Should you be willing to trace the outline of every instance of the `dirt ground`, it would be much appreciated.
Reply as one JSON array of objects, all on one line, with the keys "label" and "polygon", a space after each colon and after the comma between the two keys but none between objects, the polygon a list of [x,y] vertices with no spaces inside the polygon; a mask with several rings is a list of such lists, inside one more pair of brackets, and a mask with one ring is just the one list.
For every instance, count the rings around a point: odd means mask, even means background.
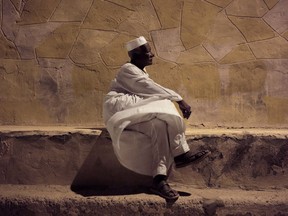
[{"label": "dirt ground", "polygon": [[130,191],[130,193],[120,192],[119,194],[100,193],[96,191],[86,191],[78,194],[70,190],[69,186],[41,185],[0,185],[0,214],[7,213],[10,207],[10,215],[17,215],[17,213],[22,212],[20,215],[28,215],[33,212],[36,215],[270,215],[288,215],[288,190],[274,191],[253,191],[221,189],[212,189],[206,188],[198,189],[177,184],[179,185],[171,185],[180,192],[180,198],[174,203],[167,203],[161,198],[155,195],[148,194],[148,191]]}]

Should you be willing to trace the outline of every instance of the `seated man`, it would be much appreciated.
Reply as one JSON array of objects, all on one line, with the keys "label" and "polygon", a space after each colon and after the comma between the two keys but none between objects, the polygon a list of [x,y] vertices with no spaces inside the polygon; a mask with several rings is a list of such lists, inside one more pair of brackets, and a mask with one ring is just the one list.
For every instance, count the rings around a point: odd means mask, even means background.
[{"label": "seated man", "polygon": [[185,127],[183,119],[179,114],[175,106],[171,101],[177,102],[184,118],[189,118],[191,113],[191,108],[183,99],[179,94],[156,83],[151,79],[145,69],[145,67],[152,64],[153,54],[150,47],[145,38],[142,36],[127,43],[128,54],[131,60],[130,62],[123,65],[112,82],[110,91],[106,96],[104,100],[103,110],[104,120],[112,139],[114,150],[121,164],[134,171],[141,174],[153,176],[152,192],[156,193],[167,200],[177,200],[179,196],[178,192],[172,189],[167,182],[167,175],[173,163],[175,163],[177,168],[183,167],[197,161],[201,160],[211,153],[207,150],[199,152],[195,154],[191,153],[185,138]]}]

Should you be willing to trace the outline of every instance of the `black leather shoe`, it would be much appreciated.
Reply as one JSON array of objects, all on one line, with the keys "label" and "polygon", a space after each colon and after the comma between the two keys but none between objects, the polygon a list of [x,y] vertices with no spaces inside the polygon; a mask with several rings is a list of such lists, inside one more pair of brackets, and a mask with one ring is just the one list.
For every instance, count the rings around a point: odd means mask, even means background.
[{"label": "black leather shoe", "polygon": [[175,164],[176,164],[176,168],[179,168],[187,166],[193,163],[197,163],[201,161],[211,154],[212,153],[208,150],[204,150],[202,151],[195,153],[197,154],[192,154],[190,151],[183,154],[174,158]]}]

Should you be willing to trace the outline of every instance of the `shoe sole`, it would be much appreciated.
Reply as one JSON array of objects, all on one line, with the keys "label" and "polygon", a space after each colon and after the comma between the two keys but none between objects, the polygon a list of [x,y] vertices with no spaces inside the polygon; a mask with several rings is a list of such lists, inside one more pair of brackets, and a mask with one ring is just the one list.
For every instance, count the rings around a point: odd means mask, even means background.
[{"label": "shoe sole", "polygon": [[211,152],[210,151],[201,157],[195,160],[188,163],[184,163],[179,165],[176,165],[176,168],[182,168],[188,166],[192,164],[196,164],[202,161],[210,155],[211,155]]},{"label": "shoe sole", "polygon": [[158,195],[163,198],[167,201],[171,201],[169,202],[174,201],[176,201],[179,197],[181,195],[178,195],[174,197],[169,197],[165,196],[156,189],[152,188],[150,188],[150,190],[153,194]]}]

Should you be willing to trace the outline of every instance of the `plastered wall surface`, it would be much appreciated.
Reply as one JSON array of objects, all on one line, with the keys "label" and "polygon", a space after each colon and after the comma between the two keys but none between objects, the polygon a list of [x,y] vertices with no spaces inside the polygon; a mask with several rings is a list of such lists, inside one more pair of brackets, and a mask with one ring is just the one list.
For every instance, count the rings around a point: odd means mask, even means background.
[{"label": "plastered wall surface", "polygon": [[288,0],[283,0],[0,0],[0,20],[1,24],[0,39],[0,125],[102,125],[102,101],[109,88],[110,82],[120,66],[129,60],[125,47],[125,42],[142,35],[149,41],[155,54],[154,65],[147,67],[147,71],[155,81],[180,93],[192,107],[193,113],[187,124],[191,126],[206,127],[288,127]]}]

